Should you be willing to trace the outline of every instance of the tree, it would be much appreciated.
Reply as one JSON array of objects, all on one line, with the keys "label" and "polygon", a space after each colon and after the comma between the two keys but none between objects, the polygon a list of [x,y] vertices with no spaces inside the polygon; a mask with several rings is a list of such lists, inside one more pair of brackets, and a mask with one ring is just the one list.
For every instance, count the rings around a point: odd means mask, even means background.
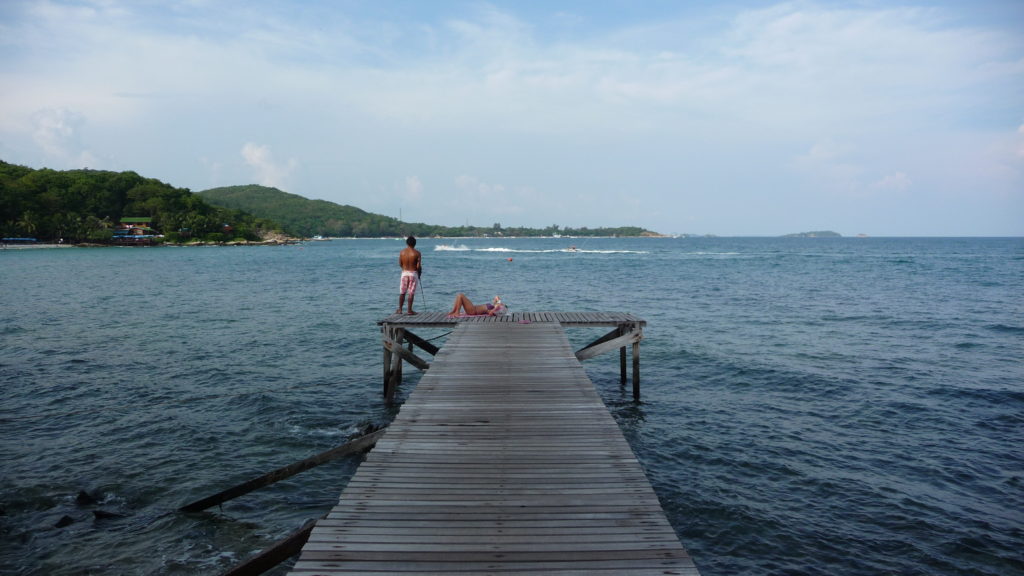
[{"label": "tree", "polygon": [[110,229],[125,216],[144,216],[150,218],[154,228],[174,232],[190,220],[201,233],[218,232],[210,228],[213,221],[218,226],[228,223],[248,240],[259,240],[258,230],[275,228],[277,224],[267,221],[257,224],[257,219],[247,213],[212,206],[188,190],[174,187],[154,179],[145,179],[133,172],[116,172],[88,170],[56,171],[47,169],[37,170],[13,165],[0,161],[0,219],[6,236],[13,234],[34,235],[45,241],[68,237],[75,241],[101,241],[111,235]]},{"label": "tree", "polygon": [[30,211],[25,211],[22,215],[21,219],[17,222],[18,229],[26,236],[33,237],[37,229],[38,216]]}]

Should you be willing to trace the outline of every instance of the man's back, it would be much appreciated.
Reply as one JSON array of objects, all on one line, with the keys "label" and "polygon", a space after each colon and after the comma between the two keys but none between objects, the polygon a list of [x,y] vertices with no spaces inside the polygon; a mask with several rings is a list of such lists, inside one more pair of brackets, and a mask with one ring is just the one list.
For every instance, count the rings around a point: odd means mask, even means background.
[{"label": "man's back", "polygon": [[405,247],[400,253],[399,261],[402,270],[418,272],[421,267],[421,253],[413,247]]}]

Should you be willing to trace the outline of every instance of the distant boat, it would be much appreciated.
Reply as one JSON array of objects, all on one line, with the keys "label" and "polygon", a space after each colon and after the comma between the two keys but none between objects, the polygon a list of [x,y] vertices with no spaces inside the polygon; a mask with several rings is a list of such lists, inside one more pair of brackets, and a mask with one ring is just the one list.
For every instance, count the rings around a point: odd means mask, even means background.
[{"label": "distant boat", "polygon": [[41,243],[36,238],[22,237],[18,238],[10,237],[0,238],[0,249],[36,249],[59,248],[68,248],[72,245],[60,243]]}]

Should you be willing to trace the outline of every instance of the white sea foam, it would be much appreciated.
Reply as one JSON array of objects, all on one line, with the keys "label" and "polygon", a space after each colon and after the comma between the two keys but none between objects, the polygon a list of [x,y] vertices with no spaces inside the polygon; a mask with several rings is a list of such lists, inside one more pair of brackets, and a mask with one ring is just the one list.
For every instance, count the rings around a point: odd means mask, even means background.
[{"label": "white sea foam", "polygon": [[517,253],[536,254],[558,253],[581,254],[648,254],[648,251],[628,250],[595,250],[568,248],[548,249],[516,249],[505,247],[492,247],[470,248],[464,245],[452,245],[442,244],[435,246],[434,250],[438,252],[450,251],[463,252]]}]

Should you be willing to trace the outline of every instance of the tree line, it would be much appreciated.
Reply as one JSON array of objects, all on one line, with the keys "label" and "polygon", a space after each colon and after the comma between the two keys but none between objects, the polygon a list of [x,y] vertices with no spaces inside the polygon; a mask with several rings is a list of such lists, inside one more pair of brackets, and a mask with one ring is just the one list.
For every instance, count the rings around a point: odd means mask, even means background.
[{"label": "tree line", "polygon": [[32,237],[44,241],[63,241],[73,243],[111,243],[116,228],[124,217],[144,217],[163,237],[158,241],[177,243],[193,241],[258,241],[273,233],[301,237],[400,237],[410,235],[422,237],[639,236],[654,234],[640,227],[596,228],[563,228],[555,224],[544,228],[504,227],[498,222],[490,226],[468,226],[451,227],[409,222],[322,200],[312,200],[273,188],[255,185],[223,187],[196,193],[130,171],[120,172],[84,169],[61,171],[46,168],[36,169],[0,161],[0,237]]},{"label": "tree line", "polygon": [[163,234],[165,242],[183,242],[197,240],[218,242],[235,240],[258,241],[269,232],[280,231],[280,226],[272,221],[255,217],[245,212],[212,205],[187,189],[175,187],[157,180],[143,177],[132,171],[118,172],[85,169],[62,171],[30,168],[0,161],[0,231],[3,237],[33,237],[43,241],[62,240],[73,243],[105,243],[110,241],[122,217],[144,217],[149,219],[150,227]]},{"label": "tree line", "polygon": [[244,185],[217,188],[200,192],[201,196],[212,204],[260,215],[280,223],[287,232],[304,237],[320,236],[331,237],[398,237],[410,235],[421,237],[532,237],[562,235],[567,236],[638,236],[655,234],[639,227],[591,228],[563,228],[555,224],[544,228],[504,227],[498,222],[490,226],[463,226],[455,227],[405,222],[395,218],[371,213],[349,205],[341,205],[322,200],[312,200],[274,188],[256,185]]}]

